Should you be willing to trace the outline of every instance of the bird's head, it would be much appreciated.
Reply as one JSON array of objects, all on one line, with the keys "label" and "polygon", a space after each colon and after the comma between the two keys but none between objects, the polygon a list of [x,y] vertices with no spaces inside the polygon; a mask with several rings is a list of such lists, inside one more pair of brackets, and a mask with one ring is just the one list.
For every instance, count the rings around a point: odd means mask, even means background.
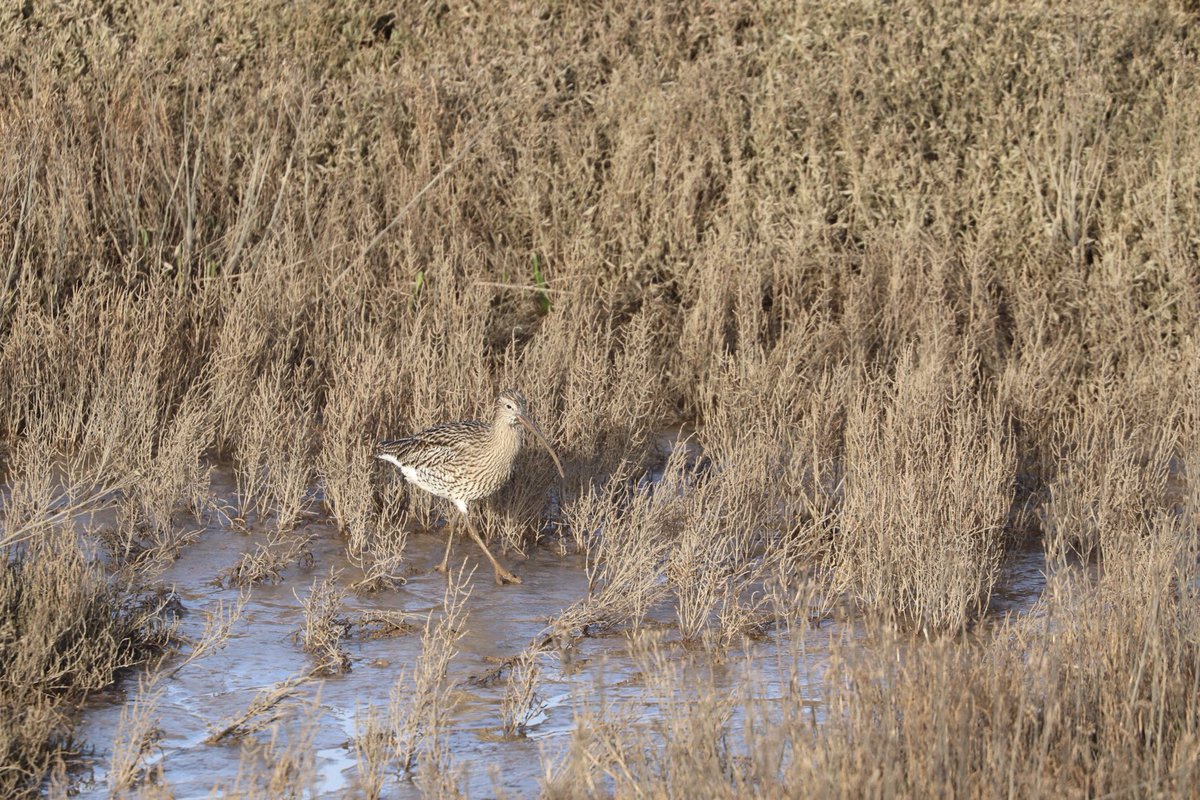
[{"label": "bird's head", "polygon": [[515,389],[505,389],[496,399],[495,415],[498,422],[514,427],[521,425],[521,418],[528,419],[527,401],[522,393]]},{"label": "bird's head", "polygon": [[528,414],[527,402],[523,394],[515,389],[507,389],[497,397],[495,411],[495,425],[506,425],[518,430],[522,427],[527,428],[547,451],[553,460],[560,475],[565,477],[561,464],[556,453],[540,429]]}]

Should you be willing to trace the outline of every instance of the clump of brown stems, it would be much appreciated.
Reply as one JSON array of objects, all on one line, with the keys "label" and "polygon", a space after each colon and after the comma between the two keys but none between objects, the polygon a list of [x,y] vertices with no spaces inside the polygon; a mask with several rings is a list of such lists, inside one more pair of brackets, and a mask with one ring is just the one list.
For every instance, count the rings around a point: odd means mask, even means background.
[{"label": "clump of brown stems", "polygon": [[302,534],[277,532],[269,535],[267,544],[258,544],[253,552],[244,552],[236,564],[223,571],[218,579],[229,586],[246,587],[259,583],[277,583],[283,579],[284,571],[290,566],[296,565],[307,569],[313,565],[312,553],[308,546],[310,537]]},{"label": "clump of brown stems", "polygon": [[337,586],[338,573],[332,570],[328,577],[314,580],[309,592],[301,601],[304,615],[304,627],[295,635],[305,650],[316,660],[315,672],[334,674],[350,670],[350,657],[340,646],[341,639],[350,631],[351,623],[340,615],[342,601],[346,593]]}]

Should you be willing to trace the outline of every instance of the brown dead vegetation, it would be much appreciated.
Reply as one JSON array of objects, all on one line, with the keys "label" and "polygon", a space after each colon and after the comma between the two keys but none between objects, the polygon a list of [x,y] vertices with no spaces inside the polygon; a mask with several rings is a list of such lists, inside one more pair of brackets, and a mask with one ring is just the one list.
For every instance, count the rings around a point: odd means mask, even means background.
[{"label": "brown dead vegetation", "polygon": [[[569,468],[563,483],[535,452],[523,455],[512,483],[482,509],[485,531],[511,552],[547,541],[585,553],[592,587],[515,663],[501,724],[516,735],[535,704],[541,649],[605,628],[635,633],[652,605],[669,602],[693,659],[727,659],[747,636],[825,617],[847,600],[871,635],[829,674],[819,716],[803,696],[772,700],[696,686],[696,703],[664,703],[658,731],[634,724],[621,709],[582,707],[575,741],[544,787],[548,795],[1095,795],[1187,791],[1200,740],[1195,583],[1200,454],[1200,93],[1193,3],[753,3],[430,5],[408,8],[324,0],[214,4],[115,1],[98,13],[88,2],[12,3],[0,10],[0,443],[4,484],[0,551],[0,794],[35,793],[62,759],[75,703],[164,644],[167,610],[143,599],[159,571],[213,515],[270,537],[226,576],[249,590],[305,558],[303,520],[319,512],[337,521],[368,592],[402,582],[408,525],[436,527],[443,509],[371,459],[376,439],[487,411],[498,389],[517,384]],[[458,792],[458,770],[437,729],[448,713],[442,674],[454,631],[430,628],[425,658],[388,712],[364,711],[359,752],[364,794],[407,769],[428,794]],[[1036,618],[979,627],[1007,552],[1040,539],[1056,569],[1092,575],[1055,584]],[[246,795],[302,790],[314,771],[302,734],[264,743],[236,788]],[[305,642],[323,666],[340,663],[335,621],[343,587],[314,583]],[[138,781],[154,695],[131,713],[115,793]],[[655,642],[639,639],[648,685],[665,698],[683,678]],[[686,419],[703,459],[680,448],[663,466],[654,460],[655,431]],[[236,508],[209,498],[210,460],[233,462]]]}]

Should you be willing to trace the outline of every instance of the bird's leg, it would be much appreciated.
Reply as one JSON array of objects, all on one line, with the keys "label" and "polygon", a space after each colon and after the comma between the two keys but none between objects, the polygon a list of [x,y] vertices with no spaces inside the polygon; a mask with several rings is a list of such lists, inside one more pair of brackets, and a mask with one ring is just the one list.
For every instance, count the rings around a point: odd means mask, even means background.
[{"label": "bird's leg", "polygon": [[471,521],[469,514],[463,516],[465,516],[468,531],[473,538],[483,551],[494,567],[496,584],[501,585],[508,583],[519,584],[523,581],[517,576],[510,572],[500,565],[476,530]]},{"label": "bird's leg", "polygon": [[446,573],[448,566],[448,559],[450,555],[455,534],[457,527],[457,517],[451,516],[449,523],[449,530],[447,538],[447,543],[443,558],[439,564],[435,568],[438,572]]}]

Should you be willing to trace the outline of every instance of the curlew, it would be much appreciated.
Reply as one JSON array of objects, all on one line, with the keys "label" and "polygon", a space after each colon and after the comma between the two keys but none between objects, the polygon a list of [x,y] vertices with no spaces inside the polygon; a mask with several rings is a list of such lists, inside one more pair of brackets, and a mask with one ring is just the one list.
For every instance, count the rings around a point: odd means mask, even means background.
[{"label": "curlew", "polygon": [[[523,430],[528,429],[551,456],[560,475],[565,477],[559,460],[553,448],[528,414],[526,400],[520,392],[510,389],[501,393],[496,400],[490,423],[472,420],[440,424],[404,438],[380,441],[377,457],[396,466],[408,481],[431,494],[451,501],[464,517],[469,533],[493,565],[497,584],[520,583],[521,579],[500,565],[472,524],[468,503],[491,496],[509,480],[515,460],[521,448]],[[437,569],[445,573],[455,533],[456,522],[452,517],[445,554]]]}]

